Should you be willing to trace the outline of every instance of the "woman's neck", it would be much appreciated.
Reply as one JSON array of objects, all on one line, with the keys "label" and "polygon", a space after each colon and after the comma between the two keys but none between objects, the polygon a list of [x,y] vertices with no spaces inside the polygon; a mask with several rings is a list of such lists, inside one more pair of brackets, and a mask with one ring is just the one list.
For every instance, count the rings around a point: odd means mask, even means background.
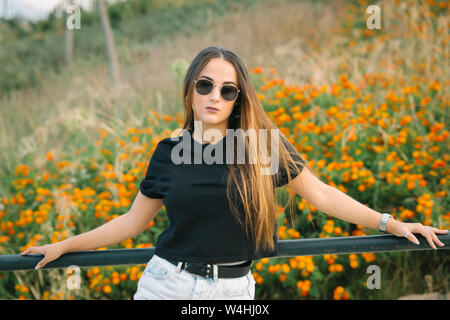
[{"label": "woman's neck", "polygon": [[193,137],[194,139],[202,144],[207,143],[215,143],[218,141],[222,140],[222,138],[226,135],[226,131],[227,127],[225,126],[221,126],[213,125],[215,126],[210,126],[203,124],[199,125],[201,126],[195,126],[194,124]]}]

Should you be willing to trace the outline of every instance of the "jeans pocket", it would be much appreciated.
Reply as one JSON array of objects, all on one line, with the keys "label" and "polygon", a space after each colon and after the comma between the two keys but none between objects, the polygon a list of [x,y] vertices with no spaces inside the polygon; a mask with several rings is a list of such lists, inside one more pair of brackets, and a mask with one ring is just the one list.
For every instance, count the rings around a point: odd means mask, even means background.
[{"label": "jeans pocket", "polygon": [[236,278],[220,278],[219,281],[222,290],[225,296],[231,297],[246,296],[252,296],[254,292],[254,283],[252,282],[253,278],[251,275],[247,274],[247,275],[242,277]]},{"label": "jeans pocket", "polygon": [[158,259],[152,259],[149,263],[146,269],[145,276],[148,276],[155,279],[164,280],[169,279],[172,274],[172,271],[168,268]]}]

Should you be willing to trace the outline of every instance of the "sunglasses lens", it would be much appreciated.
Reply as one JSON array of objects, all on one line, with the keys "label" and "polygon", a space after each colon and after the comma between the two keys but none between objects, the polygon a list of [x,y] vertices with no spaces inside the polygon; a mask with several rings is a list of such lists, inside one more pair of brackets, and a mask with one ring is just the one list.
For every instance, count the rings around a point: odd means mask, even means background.
[{"label": "sunglasses lens", "polygon": [[[210,93],[213,87],[213,83],[211,81],[202,79],[197,81],[196,85],[196,89],[199,94],[205,95]],[[232,86],[223,86],[221,90],[221,94],[224,100],[231,101],[232,101],[237,98],[238,90],[236,87]]]},{"label": "sunglasses lens", "polygon": [[210,93],[213,87],[213,85],[210,81],[204,80],[198,80],[196,86],[197,92],[200,94],[205,95]]},{"label": "sunglasses lens", "polygon": [[238,92],[236,88],[232,86],[224,86],[223,88],[222,86],[221,94],[224,100],[231,101],[233,101],[236,97]]}]

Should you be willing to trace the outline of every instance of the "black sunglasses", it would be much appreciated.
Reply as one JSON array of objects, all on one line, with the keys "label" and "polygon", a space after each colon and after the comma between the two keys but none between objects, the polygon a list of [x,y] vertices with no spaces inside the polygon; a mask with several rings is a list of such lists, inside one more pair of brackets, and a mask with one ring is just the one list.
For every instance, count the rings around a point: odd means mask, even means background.
[{"label": "black sunglasses", "polygon": [[[220,92],[223,99],[227,101],[232,101],[236,99],[240,90],[234,86],[232,85],[225,85],[220,87]],[[204,95],[206,95],[210,93],[214,87],[215,86],[213,82],[209,80],[205,79],[201,79],[199,80],[195,80],[196,86],[196,90],[199,94]]]}]

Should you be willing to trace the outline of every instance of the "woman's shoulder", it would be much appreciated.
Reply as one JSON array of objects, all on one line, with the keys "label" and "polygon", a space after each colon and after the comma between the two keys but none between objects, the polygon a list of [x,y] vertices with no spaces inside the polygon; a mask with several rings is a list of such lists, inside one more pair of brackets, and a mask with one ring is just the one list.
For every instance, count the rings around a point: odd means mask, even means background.
[{"label": "woman's shoulder", "polygon": [[160,140],[157,145],[155,151],[159,151],[157,153],[170,151],[173,147],[182,141],[186,136],[186,134],[190,134],[188,130],[186,129],[176,129],[171,135]]},{"label": "woman's shoulder", "polygon": [[182,140],[188,133],[190,136],[190,131],[186,129],[182,129],[178,128],[171,133],[169,137],[163,138],[158,144],[164,145],[173,146],[177,144],[182,141]]}]

